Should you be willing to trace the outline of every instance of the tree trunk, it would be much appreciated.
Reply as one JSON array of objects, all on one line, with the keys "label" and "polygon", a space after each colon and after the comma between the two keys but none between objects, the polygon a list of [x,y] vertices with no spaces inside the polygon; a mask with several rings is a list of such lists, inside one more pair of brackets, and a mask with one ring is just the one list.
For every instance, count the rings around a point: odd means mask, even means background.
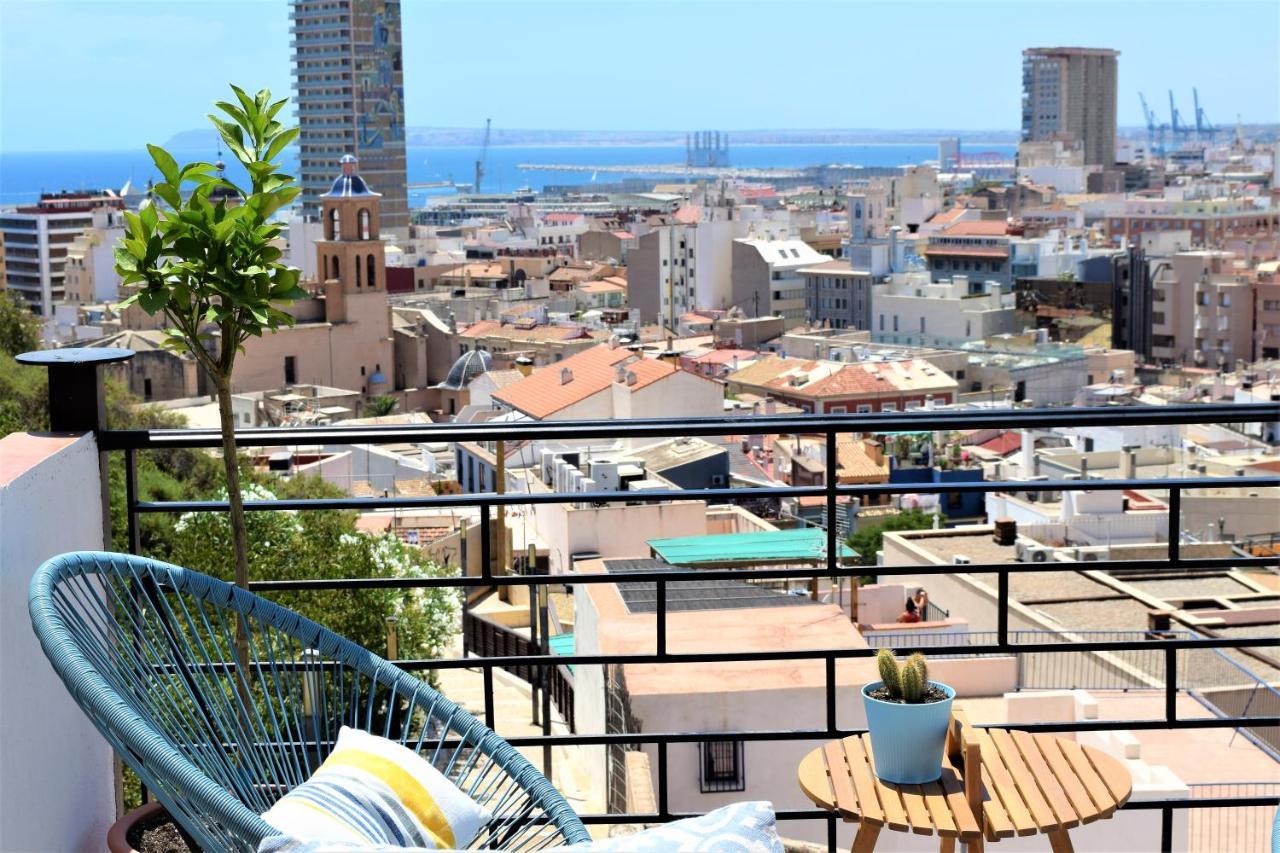
[{"label": "tree trunk", "polygon": [[[234,433],[235,423],[231,403],[231,390],[229,376],[217,379],[218,404],[222,437],[222,452],[227,485],[234,565],[234,582],[239,588],[247,590],[249,581],[247,533],[240,483],[237,448]],[[248,627],[243,616],[238,614],[235,627],[235,653],[238,673],[237,689],[242,705],[241,720],[247,725],[250,702],[248,689],[249,679]]]},{"label": "tree trunk", "polygon": [[231,403],[230,378],[220,378],[217,382],[218,405],[222,438],[222,452],[230,507],[229,516],[235,562],[234,569],[234,583],[247,591],[249,579],[248,572],[247,533],[240,483],[237,449],[234,433],[235,423]]}]

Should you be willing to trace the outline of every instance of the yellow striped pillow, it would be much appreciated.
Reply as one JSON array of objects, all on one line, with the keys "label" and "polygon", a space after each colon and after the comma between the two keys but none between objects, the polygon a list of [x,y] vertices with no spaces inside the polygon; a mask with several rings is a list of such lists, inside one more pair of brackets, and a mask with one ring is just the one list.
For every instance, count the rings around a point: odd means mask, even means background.
[{"label": "yellow striped pillow", "polygon": [[490,818],[490,813],[475,803],[426,760],[400,744],[356,729],[342,727],[334,751],[311,776],[263,814],[263,819],[286,835],[300,840],[437,849],[465,848]]}]

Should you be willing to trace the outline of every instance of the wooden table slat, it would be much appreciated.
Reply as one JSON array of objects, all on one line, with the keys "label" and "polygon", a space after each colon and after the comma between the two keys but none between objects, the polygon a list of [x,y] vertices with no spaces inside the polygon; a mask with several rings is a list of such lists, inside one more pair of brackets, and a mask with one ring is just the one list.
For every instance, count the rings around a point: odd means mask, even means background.
[{"label": "wooden table slat", "polygon": [[1044,759],[1036,741],[1048,736],[1035,736],[1023,731],[1013,731],[1008,733],[1012,741],[1021,754],[1023,759],[1042,795],[1052,810],[1057,826],[1064,829],[1069,829],[1079,825],[1080,820],[1070,800],[1055,774]]},{"label": "wooden table slat", "polygon": [[837,802],[825,756],[825,749],[815,749],[807,754],[801,761],[798,771],[798,779],[801,789],[815,804],[829,808]]},{"label": "wooden table slat", "polygon": [[[909,818],[903,802],[906,798],[905,786],[891,785],[880,780],[874,771],[875,763],[874,754],[869,736],[864,736],[858,740],[872,769],[872,776],[877,796],[885,814],[885,822],[892,830],[922,832],[914,825],[914,820]],[[923,834],[931,834],[931,829],[926,812]]]},{"label": "wooden table slat", "polygon": [[845,754],[850,768],[854,771],[853,780],[861,810],[863,820],[875,824],[884,824],[886,818],[877,797],[875,777],[859,736],[850,736],[839,742]]},{"label": "wooden table slat", "polygon": [[984,805],[984,814],[993,810],[992,803],[998,804],[1003,810],[1016,835],[1022,836],[1035,834],[1039,829],[1001,757],[995,743],[988,732],[982,732],[977,736],[982,749],[982,758],[984,781],[992,797]]},{"label": "wooden table slat", "polygon": [[1069,799],[1080,823],[1088,823],[1099,818],[1097,810],[1074,769],[1063,753],[1059,745],[1064,739],[1060,737],[1046,736],[1036,736],[1033,740],[1048,765]]},{"label": "wooden table slat", "polygon": [[994,729],[989,732],[991,737],[1036,825],[1040,832],[1047,832],[1057,826],[1056,816],[1039,787],[1021,752],[1013,740],[1009,732],[1001,729]]},{"label": "wooden table slat", "polygon": [[920,785],[903,785],[898,787],[907,816],[911,832],[923,835],[930,835],[934,834],[933,822]]},{"label": "wooden table slat", "polygon": [[856,772],[851,774],[851,770],[857,770],[847,766],[844,751],[839,741],[832,741],[823,746],[823,754],[829,775],[829,780],[833,791],[835,808],[846,818],[860,818],[859,802],[852,781],[856,776]]},{"label": "wooden table slat", "polygon": [[1129,772],[1119,760],[1093,747],[1087,747],[1082,750],[1088,758],[1095,771],[1102,778],[1118,807],[1124,804],[1128,799],[1132,790],[1132,778]]},{"label": "wooden table slat", "polygon": [[982,829],[969,806],[965,794],[964,785],[960,774],[950,762],[944,759],[942,775],[938,782],[944,791],[950,812],[958,834],[962,840],[981,837]]},{"label": "wooden table slat", "polygon": [[[946,837],[954,837],[957,833],[956,825],[951,813],[946,794],[940,780],[920,786],[924,803],[930,814],[930,818],[939,836]],[[950,768],[944,767],[943,772],[945,776]],[[962,786],[957,785],[957,790],[961,790]]]},{"label": "wooden table slat", "polygon": [[1059,747],[1092,800],[1099,817],[1111,817],[1117,806],[1106,785],[1096,772],[1081,746],[1073,741],[1059,739]]}]

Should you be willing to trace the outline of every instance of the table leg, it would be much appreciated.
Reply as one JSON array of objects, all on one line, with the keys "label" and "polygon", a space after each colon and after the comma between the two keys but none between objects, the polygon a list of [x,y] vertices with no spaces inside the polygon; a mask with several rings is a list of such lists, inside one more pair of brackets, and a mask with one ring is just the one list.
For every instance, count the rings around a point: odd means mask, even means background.
[{"label": "table leg", "polygon": [[985,843],[983,838],[980,836],[971,840],[964,842],[963,846],[966,853],[983,853]]},{"label": "table leg", "polygon": [[939,848],[939,853],[954,853],[955,849],[955,837],[941,837]]},{"label": "table leg", "polygon": [[865,822],[860,822],[858,831],[855,837],[852,849],[852,853],[872,853],[879,833],[882,827],[878,825],[871,825]]},{"label": "table leg", "polygon": [[1065,829],[1061,829],[1047,834],[1051,847],[1052,853],[1074,853],[1073,845]]}]

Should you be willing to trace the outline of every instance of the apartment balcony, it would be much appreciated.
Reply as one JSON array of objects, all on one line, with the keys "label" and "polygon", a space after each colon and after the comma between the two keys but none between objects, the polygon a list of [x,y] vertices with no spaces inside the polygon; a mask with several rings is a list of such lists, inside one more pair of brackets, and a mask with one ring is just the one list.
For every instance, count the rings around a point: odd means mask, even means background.
[{"label": "apartment balcony", "polygon": [[[1061,562],[998,559],[976,549],[964,564],[851,566],[842,557],[834,524],[816,536],[824,544],[818,560],[760,567],[758,562],[628,569],[626,582],[650,591],[654,602],[626,651],[591,650],[585,619],[601,592],[617,588],[620,576],[581,554],[562,553],[573,569],[556,573],[531,538],[529,557],[497,536],[561,505],[596,507],[704,502],[711,508],[792,498],[819,499],[829,519],[852,497],[871,507],[885,496],[1026,493],[1028,482],[996,479],[969,482],[649,489],[643,492],[542,489],[500,492],[248,501],[248,512],[349,510],[393,520],[405,513],[446,510],[472,520],[448,546],[466,569],[436,577],[250,580],[259,595],[397,587],[465,590],[461,647],[446,658],[395,660],[407,673],[439,674],[443,688],[532,760],[571,801],[588,827],[604,835],[610,825],[665,822],[709,809],[698,788],[699,745],[729,741],[745,755],[743,789],[720,799],[773,799],[781,835],[848,850],[852,826],[808,804],[795,785],[795,762],[818,743],[866,730],[858,694],[878,646],[928,651],[956,685],[975,725],[1059,734],[1127,754],[1140,747],[1157,759],[1216,768],[1224,777],[1176,784],[1155,771],[1114,817],[1082,831],[1077,850],[1230,850],[1280,805],[1280,691],[1240,663],[1242,653],[1275,654],[1280,636],[1177,628],[1165,613],[1146,625],[1105,632],[1023,629],[1029,608],[1017,598],[1023,580],[1075,570]],[[59,552],[109,548],[111,518],[119,519],[135,552],[148,517],[226,512],[226,502],[139,499],[136,466],[144,454],[221,446],[216,430],[111,430],[103,424],[101,365],[70,362],[52,366],[51,432],[0,438],[0,565],[4,567],[0,647],[5,673],[22,673],[22,686],[0,698],[4,728],[4,837],[41,849],[90,849],[115,817],[112,755],[46,664],[31,634],[25,608],[27,582],[38,563]],[[987,588],[984,616],[960,631],[970,603],[944,600],[926,615],[945,627],[918,632],[871,631],[854,641],[779,642],[786,630],[697,634],[698,612],[685,609],[687,584],[717,582],[802,587],[850,633],[868,599],[852,591],[870,570],[882,585],[929,583],[961,572]],[[750,426],[755,435],[825,437],[828,470],[836,470],[837,436],[998,428],[1163,427],[1280,421],[1280,404],[940,411],[759,417]],[[742,418],[721,418],[244,429],[237,436],[248,453],[294,447],[505,442],[594,444],[743,435]],[[672,699],[667,718],[607,714],[613,673],[642,671],[655,686],[668,676],[696,697],[696,672],[750,687],[765,672],[801,672],[811,686],[782,696],[774,713],[749,716],[760,696],[731,693],[682,706]],[[1176,533],[1132,553],[1089,560],[1089,571],[1177,581],[1231,571],[1275,572],[1280,558],[1241,551],[1205,551]],[[1194,489],[1280,489],[1280,477],[1140,476],[1130,469],[1114,479],[1037,479],[1037,493],[1159,491],[1173,520],[1181,517],[1184,493]],[[578,619],[577,647],[553,646],[552,624]],[[110,504],[107,466],[123,464],[124,503]],[[641,809],[615,790],[644,780],[653,798]],[[901,849],[935,849],[936,839],[897,835]],[[627,775],[638,751],[652,768],[641,780]],[[631,536],[615,524],[595,534],[600,543]],[[730,721],[709,726],[693,719],[705,711]],[[548,595],[569,603],[574,617],[546,604]]]}]

